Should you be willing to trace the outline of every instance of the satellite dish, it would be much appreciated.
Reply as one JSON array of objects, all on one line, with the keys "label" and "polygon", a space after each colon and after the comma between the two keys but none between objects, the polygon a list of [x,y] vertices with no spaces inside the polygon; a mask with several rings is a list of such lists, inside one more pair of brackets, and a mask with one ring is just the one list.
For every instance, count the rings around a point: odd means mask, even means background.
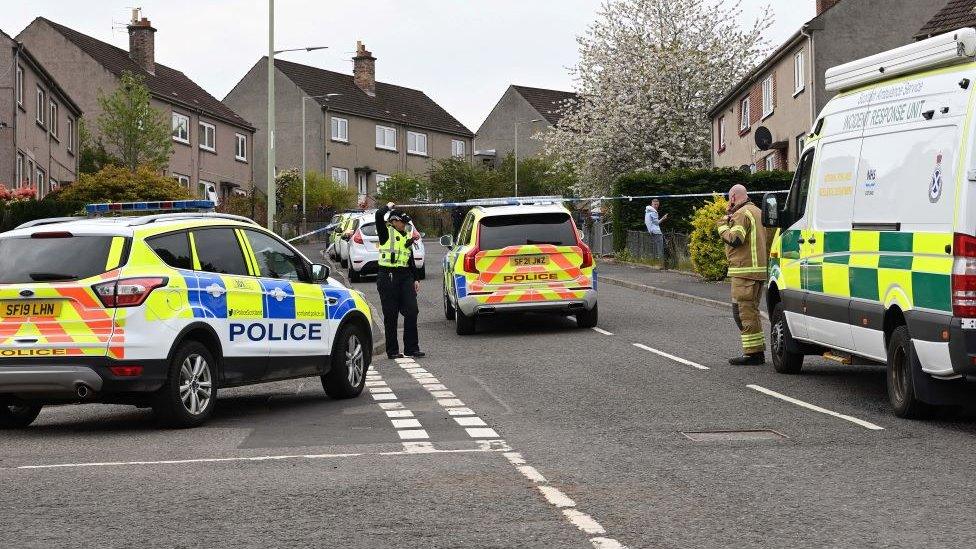
[{"label": "satellite dish", "polygon": [[764,126],[760,126],[755,133],[755,142],[758,149],[764,151],[769,149],[773,142],[773,138],[772,134],[768,128]]},{"label": "satellite dish", "polygon": [[750,164],[745,164],[741,166],[740,167],[740,171],[746,172],[747,173],[751,173],[752,170]]}]

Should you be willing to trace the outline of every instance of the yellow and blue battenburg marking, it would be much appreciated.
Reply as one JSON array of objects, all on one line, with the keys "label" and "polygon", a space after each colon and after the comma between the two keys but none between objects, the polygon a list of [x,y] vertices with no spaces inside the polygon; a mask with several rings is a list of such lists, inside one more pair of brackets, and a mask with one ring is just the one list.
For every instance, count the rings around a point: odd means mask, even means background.
[{"label": "yellow and blue battenburg marking", "polygon": [[[289,281],[266,279],[255,280],[247,278],[180,270],[186,283],[188,302],[195,318],[255,318],[278,319],[324,319],[337,320],[343,318],[348,312],[358,309],[368,312],[368,307],[359,294],[347,289],[305,285],[300,285],[303,291],[314,292],[314,295],[301,295],[302,300],[296,300],[295,286]],[[238,284],[248,284],[246,288],[237,287]]]}]

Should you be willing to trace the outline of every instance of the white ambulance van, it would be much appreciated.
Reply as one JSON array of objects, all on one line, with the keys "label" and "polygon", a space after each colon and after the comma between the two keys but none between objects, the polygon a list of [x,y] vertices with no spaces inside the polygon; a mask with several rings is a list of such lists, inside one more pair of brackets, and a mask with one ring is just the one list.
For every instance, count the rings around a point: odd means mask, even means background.
[{"label": "white ambulance van", "polygon": [[830,69],[826,74],[826,89],[839,92],[824,109],[812,128],[787,199],[771,194],[763,197],[763,224],[779,229],[771,246],[767,301],[771,322],[771,343],[775,370],[784,373],[799,373],[805,355],[819,355],[846,364],[887,363],[888,397],[898,417],[923,417],[936,406],[965,404],[974,400],[976,375],[976,143],[976,127],[973,123],[976,93],[976,31],[970,27]]}]

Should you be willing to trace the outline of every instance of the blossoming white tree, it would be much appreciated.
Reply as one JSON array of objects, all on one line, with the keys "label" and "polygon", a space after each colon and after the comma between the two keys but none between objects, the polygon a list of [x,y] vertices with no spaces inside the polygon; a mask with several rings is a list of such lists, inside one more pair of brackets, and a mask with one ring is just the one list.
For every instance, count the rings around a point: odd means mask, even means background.
[{"label": "blossoming white tree", "polygon": [[711,128],[705,112],[750,70],[769,49],[761,34],[772,21],[768,7],[755,15],[752,24],[742,27],[743,13],[738,0],[605,0],[594,23],[578,39],[581,61],[572,69],[579,95],[559,124],[543,135],[546,151],[574,167],[579,177],[580,193],[604,193],[616,176],[636,169],[657,170],[705,166],[710,160]]}]

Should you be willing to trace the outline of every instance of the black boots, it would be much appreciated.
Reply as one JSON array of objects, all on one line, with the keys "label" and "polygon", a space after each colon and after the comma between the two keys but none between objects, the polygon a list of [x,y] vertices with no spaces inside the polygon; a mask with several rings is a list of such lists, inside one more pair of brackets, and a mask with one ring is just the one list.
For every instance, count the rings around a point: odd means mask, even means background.
[{"label": "black boots", "polygon": [[728,359],[729,364],[734,365],[761,365],[765,364],[765,359],[764,352],[747,354],[737,357]]}]

